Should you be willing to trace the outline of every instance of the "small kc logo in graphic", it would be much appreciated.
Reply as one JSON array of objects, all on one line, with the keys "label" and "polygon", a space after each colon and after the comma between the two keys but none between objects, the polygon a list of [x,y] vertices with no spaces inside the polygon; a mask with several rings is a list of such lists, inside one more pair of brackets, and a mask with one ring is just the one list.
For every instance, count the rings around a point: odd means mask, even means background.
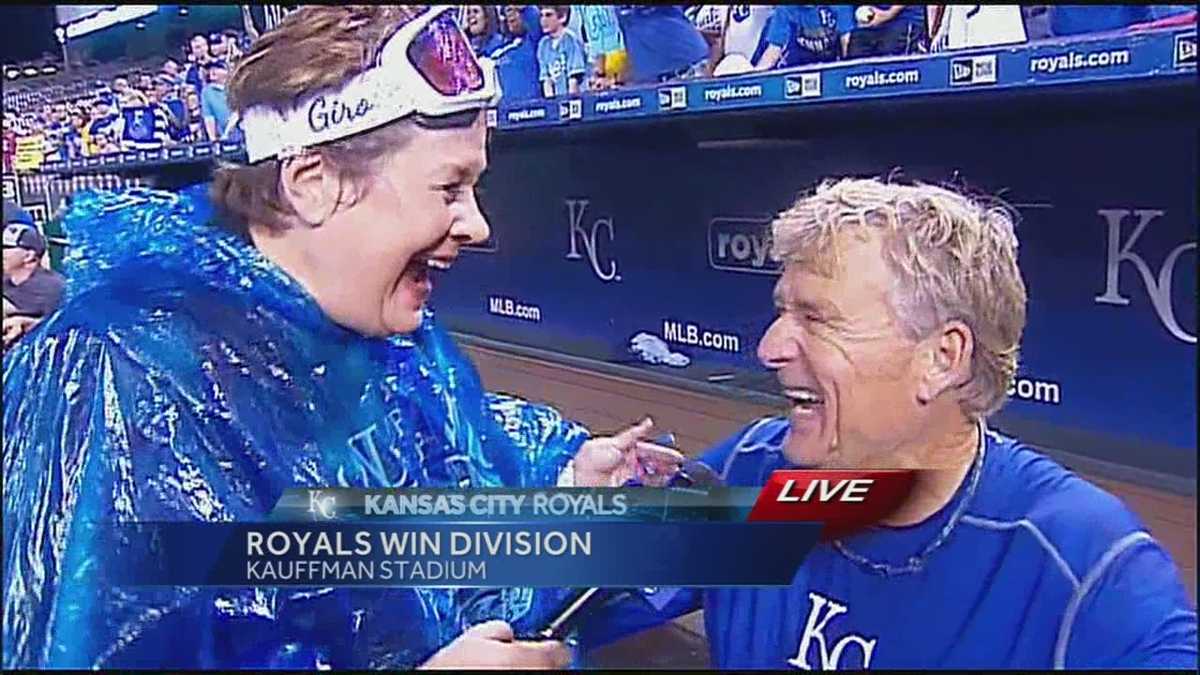
[{"label": "small kc logo in graphic", "polygon": [[336,516],[336,497],[332,495],[327,495],[321,490],[309,490],[309,507],[308,512],[313,515],[315,520],[317,515],[326,520],[333,520]]}]

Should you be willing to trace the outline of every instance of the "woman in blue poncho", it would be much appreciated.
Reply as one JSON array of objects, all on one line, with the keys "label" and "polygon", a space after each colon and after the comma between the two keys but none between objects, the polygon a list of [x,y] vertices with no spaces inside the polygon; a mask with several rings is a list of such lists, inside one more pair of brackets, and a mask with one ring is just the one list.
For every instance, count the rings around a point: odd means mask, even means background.
[{"label": "woman in blue poncho", "polygon": [[525,486],[620,481],[648,422],[610,439],[588,440],[587,432],[550,409],[482,392],[477,374],[425,309],[433,275],[451,267],[460,247],[486,238],[488,230],[472,191],[486,160],[482,109],[498,96],[493,70],[478,61],[448,12],[428,8],[307,6],[262,37],[231,77],[227,95],[245,130],[249,164],[219,169],[210,200],[203,192],[84,194],[75,199],[66,222],[73,243],[66,303],[4,359],[4,667],[201,668],[484,666],[540,667],[565,663],[561,643],[511,640],[541,625],[559,593],[526,589],[327,589],[119,588],[110,583],[110,555],[123,545],[107,525],[116,522],[262,520],[286,487]]}]

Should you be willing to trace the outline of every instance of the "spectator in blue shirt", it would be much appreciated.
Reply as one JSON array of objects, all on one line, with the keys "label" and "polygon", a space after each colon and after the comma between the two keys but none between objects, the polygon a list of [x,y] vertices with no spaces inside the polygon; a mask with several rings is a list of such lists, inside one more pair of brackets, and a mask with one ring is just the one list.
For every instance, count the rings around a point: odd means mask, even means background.
[{"label": "spectator in blue shirt", "polygon": [[93,108],[93,119],[88,128],[88,135],[91,140],[91,145],[88,149],[88,154],[93,155],[108,151],[108,144],[111,140],[119,137],[123,131],[122,119],[113,109],[115,101],[110,95],[99,98]]},{"label": "spectator in blue shirt", "polygon": [[490,57],[490,55],[504,43],[503,37],[499,34],[495,9],[489,6],[475,5],[468,5],[465,10],[466,18],[465,29],[472,47],[477,55]]},{"label": "spectator in blue shirt", "polygon": [[766,70],[777,67],[788,67],[836,60],[844,55],[846,40],[853,27],[852,9],[846,5],[786,5],[777,7],[766,25],[765,38],[767,45],[755,66],[759,70]]},{"label": "spectator in blue shirt", "polygon": [[201,91],[201,104],[204,123],[209,139],[214,140],[220,140],[224,138],[229,123],[230,113],[225,91],[225,83],[228,76],[228,67],[223,61],[211,61],[208,67],[209,84]]},{"label": "spectator in blue shirt", "polygon": [[190,49],[188,53],[188,66],[184,78],[185,82],[193,86],[199,91],[203,89],[206,79],[204,70],[211,59],[208,40],[203,34],[195,34],[190,41]]},{"label": "spectator in blue shirt", "polygon": [[501,10],[506,19],[501,25],[501,33],[507,41],[517,36],[512,32],[507,18],[510,12],[514,12],[519,15],[524,31],[523,35],[531,42],[535,51],[543,35],[540,23],[540,11],[536,5],[505,5]]},{"label": "spectator in blue shirt", "polygon": [[515,101],[535,99],[542,95],[539,83],[539,68],[537,58],[537,44],[533,39],[525,19],[526,13],[520,7],[510,5],[505,8],[503,25],[509,40],[490,54],[484,54],[495,60],[503,96],[506,101]]},{"label": "spectator in blue shirt", "polygon": [[544,35],[538,45],[537,56],[539,67],[539,79],[542,84],[543,93],[546,98],[579,93],[587,70],[587,64],[582,43],[578,37],[566,28],[566,9],[562,6],[548,6],[542,8],[540,20]]},{"label": "spectator in blue shirt", "polygon": [[186,134],[186,104],[178,97],[176,81],[170,74],[164,72],[156,76],[153,94],[151,100],[162,107],[167,114],[168,127],[170,138],[175,141],[181,141]]},{"label": "spectator in blue shirt", "polygon": [[847,47],[847,56],[851,58],[912,54],[924,49],[928,41],[925,5],[860,6],[855,11],[858,27],[851,32]]},{"label": "spectator in blue shirt", "polygon": [[675,79],[704,76],[710,49],[696,26],[690,22],[678,5],[618,5],[618,18],[627,51],[629,73],[626,81],[631,84],[655,83]]},{"label": "spectator in blue shirt", "polygon": [[623,39],[621,34],[616,12],[613,7],[600,5],[582,5],[577,7],[583,29],[583,37],[586,50],[593,66],[592,89],[605,89],[621,81],[623,77],[626,58]]},{"label": "spectator in blue shirt", "polygon": [[87,123],[84,116],[80,113],[76,113],[71,116],[71,125],[64,135],[64,144],[66,157],[73,160],[82,158],[85,154],[84,151],[83,136]]},{"label": "spectator in blue shirt", "polygon": [[1140,22],[1149,21],[1151,17],[1150,6],[1110,5],[1052,5],[1049,9],[1049,21],[1052,34],[1057,37],[1118,30]]}]

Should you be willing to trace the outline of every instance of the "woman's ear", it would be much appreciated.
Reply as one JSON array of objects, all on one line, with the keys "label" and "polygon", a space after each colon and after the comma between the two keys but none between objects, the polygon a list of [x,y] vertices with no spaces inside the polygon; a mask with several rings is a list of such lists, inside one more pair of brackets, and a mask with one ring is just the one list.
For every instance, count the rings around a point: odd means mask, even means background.
[{"label": "woman's ear", "polygon": [[319,152],[307,152],[284,161],[280,171],[281,194],[302,222],[311,227],[319,226],[328,220],[337,209],[341,196],[340,181],[336,172]]}]

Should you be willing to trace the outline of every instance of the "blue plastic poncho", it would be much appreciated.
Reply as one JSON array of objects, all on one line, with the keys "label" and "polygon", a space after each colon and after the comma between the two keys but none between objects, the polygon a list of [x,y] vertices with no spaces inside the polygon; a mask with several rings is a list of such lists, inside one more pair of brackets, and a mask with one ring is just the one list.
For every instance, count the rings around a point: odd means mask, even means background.
[{"label": "blue plastic poncho", "polygon": [[3,667],[152,668],[407,667],[417,665],[471,624],[491,618],[507,619],[519,632],[540,627],[562,592],[527,589],[427,589],[117,588],[107,581],[106,554],[120,546],[107,522],[263,520],[285,488],[297,486],[550,486],[588,434],[550,409],[483,392],[475,369],[427,314],[414,335],[369,339],[331,322],[304,290],[252,247],[215,226],[204,192],[194,189],[178,195],[143,190],[78,196],[65,222],[73,244],[67,263],[69,284],[64,305],[4,358],[4,567]]}]

